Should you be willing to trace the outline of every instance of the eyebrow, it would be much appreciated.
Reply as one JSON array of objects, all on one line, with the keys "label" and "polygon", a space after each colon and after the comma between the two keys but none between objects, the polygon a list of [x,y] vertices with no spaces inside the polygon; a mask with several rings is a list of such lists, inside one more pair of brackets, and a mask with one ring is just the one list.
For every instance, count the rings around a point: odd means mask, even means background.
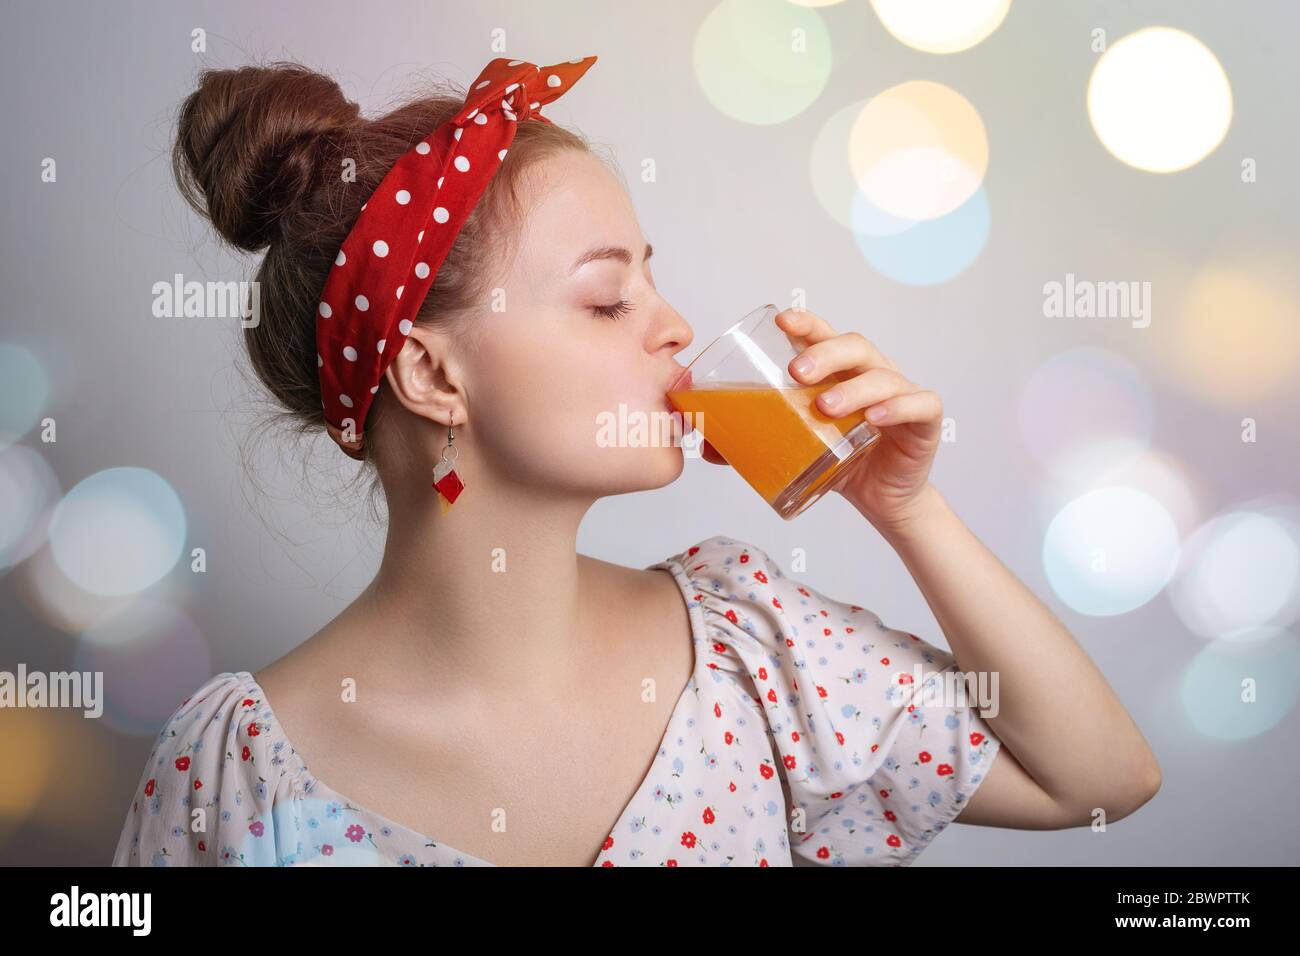
[{"label": "eyebrow", "polygon": [[[569,273],[574,273],[582,266],[590,262],[603,259],[614,259],[622,262],[626,265],[632,264],[632,253],[626,247],[611,246],[595,247],[581,255],[570,268]],[[652,244],[646,243],[643,259],[649,259],[653,253]]]}]

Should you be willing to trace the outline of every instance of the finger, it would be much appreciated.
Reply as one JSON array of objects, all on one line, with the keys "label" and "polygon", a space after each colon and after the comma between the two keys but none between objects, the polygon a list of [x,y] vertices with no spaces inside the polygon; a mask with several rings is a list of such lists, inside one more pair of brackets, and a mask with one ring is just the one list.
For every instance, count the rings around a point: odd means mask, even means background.
[{"label": "finger", "polygon": [[[816,343],[803,350],[789,365],[790,374],[798,381],[807,384],[816,383],[833,371],[862,370],[879,367],[897,372],[894,367],[872,343],[859,333],[852,331]],[[795,367],[805,359],[811,360],[812,366],[805,371]]]},{"label": "finger", "polygon": [[[867,420],[874,425],[890,425],[932,422],[936,424],[942,419],[942,403],[940,397],[932,390],[923,390],[892,397],[866,410]],[[876,415],[877,410],[883,410],[883,414]]]},{"label": "finger", "polygon": [[811,343],[822,341],[833,337],[837,334],[827,321],[810,311],[802,309],[787,309],[777,314],[775,321],[787,333],[804,339]]},{"label": "finger", "polygon": [[824,414],[840,418],[854,411],[876,405],[897,396],[917,391],[918,387],[894,370],[877,367],[868,370],[834,386],[818,395],[817,403]]}]

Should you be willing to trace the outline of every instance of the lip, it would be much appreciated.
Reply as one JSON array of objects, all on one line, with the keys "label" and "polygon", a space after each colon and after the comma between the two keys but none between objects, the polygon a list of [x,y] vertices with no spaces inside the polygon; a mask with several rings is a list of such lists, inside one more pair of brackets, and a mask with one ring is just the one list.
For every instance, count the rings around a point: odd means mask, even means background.
[{"label": "lip", "polygon": [[690,387],[692,380],[690,369],[688,367],[680,370],[671,381],[666,391],[671,391]]}]

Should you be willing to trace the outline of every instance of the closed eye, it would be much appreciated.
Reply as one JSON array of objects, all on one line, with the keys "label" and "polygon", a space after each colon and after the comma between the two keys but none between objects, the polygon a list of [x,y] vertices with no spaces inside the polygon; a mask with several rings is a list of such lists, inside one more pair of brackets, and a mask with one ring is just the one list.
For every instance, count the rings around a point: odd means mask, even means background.
[{"label": "closed eye", "polygon": [[607,318],[617,319],[631,310],[631,303],[621,298],[619,301],[611,305],[605,306],[594,306],[593,311],[597,314]]}]

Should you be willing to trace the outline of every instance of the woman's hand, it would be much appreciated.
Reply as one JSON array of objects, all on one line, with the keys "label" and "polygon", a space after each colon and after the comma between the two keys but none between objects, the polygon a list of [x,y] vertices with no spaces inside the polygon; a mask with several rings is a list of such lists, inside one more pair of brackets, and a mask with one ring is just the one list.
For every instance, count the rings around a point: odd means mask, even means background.
[{"label": "woman's hand", "polygon": [[[794,381],[813,386],[835,370],[860,373],[819,395],[818,410],[829,417],[838,418],[866,409],[868,421],[882,433],[874,448],[867,451],[830,487],[850,501],[881,532],[902,526],[927,502],[928,476],[938,445],[941,428],[942,402],[936,393],[913,384],[867,338],[856,332],[837,334],[824,319],[806,310],[784,310],[775,318],[779,328],[810,343],[791,362],[788,369]],[[704,459],[717,463],[726,462],[706,440],[702,450]],[[809,359],[812,366],[805,371],[799,364]],[[838,403],[828,405],[828,397],[839,397]]]}]

